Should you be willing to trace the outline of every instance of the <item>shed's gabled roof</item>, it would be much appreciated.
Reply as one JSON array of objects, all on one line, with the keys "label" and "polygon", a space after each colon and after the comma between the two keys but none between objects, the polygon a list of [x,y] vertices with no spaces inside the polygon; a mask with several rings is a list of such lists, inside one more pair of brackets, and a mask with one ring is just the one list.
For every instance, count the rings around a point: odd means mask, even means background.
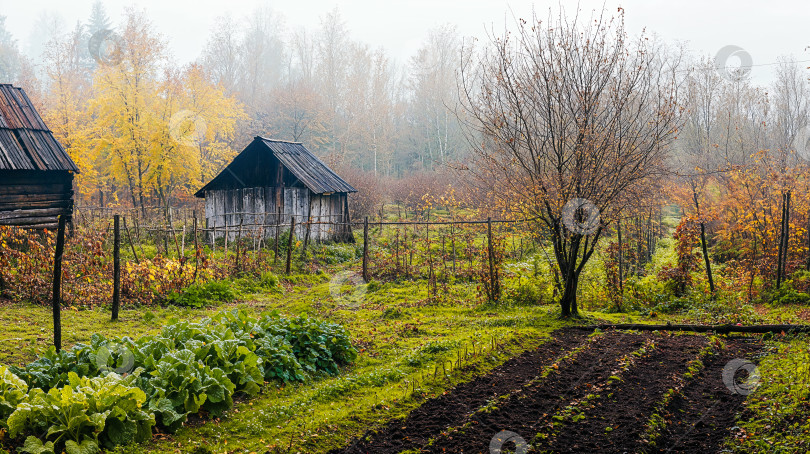
[{"label": "shed's gabled roof", "polygon": [[60,170],[78,172],[78,168],[64,149],[55,138],[33,106],[23,89],[9,84],[0,84],[0,170]]},{"label": "shed's gabled roof", "polygon": [[[258,144],[262,150],[268,152],[277,159],[304,185],[314,193],[319,194],[335,192],[357,192],[357,190],[335,173],[322,161],[299,142],[294,142],[275,140],[257,136],[251,144],[247,147],[218,175],[196,193],[195,197],[204,197],[206,191],[219,188],[224,180],[229,180],[239,175],[239,166],[235,165],[246,152]],[[268,173],[273,170],[267,169]]]}]

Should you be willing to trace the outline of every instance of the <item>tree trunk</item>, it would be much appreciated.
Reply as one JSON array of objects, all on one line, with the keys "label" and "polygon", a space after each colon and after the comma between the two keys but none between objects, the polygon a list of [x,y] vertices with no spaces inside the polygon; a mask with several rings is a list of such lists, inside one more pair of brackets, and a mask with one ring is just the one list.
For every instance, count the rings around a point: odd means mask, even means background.
[{"label": "tree trunk", "polygon": [[782,198],[780,204],[780,230],[778,239],[777,260],[776,283],[776,290],[781,286],[781,281],[782,247],[783,243],[782,239],[784,234],[784,207],[785,197],[782,193]]},{"label": "tree trunk", "polygon": [[[576,298],[578,277],[581,268],[577,266],[577,259],[579,255],[580,243],[581,238],[575,235],[571,240],[567,251],[562,247],[558,248],[557,258],[561,276],[563,281],[563,290],[560,302],[562,318],[579,318],[576,302]],[[559,243],[564,243],[565,239],[561,238]]]},{"label": "tree trunk", "polygon": [[712,271],[708,253],[707,248],[705,232],[705,225],[701,220],[700,224],[701,234],[701,240],[702,252],[706,268],[707,277],[709,285],[710,293],[712,300],[715,298],[715,287],[714,285]]},{"label": "tree trunk", "polygon": [[787,276],[787,257],[789,248],[790,230],[790,190],[785,197],[785,222],[784,220],[785,228],[785,233],[782,239],[782,280],[784,281]]},{"label": "tree trunk", "polygon": [[561,317],[566,318],[579,318],[577,303],[576,299],[577,297],[577,292],[579,272],[573,271],[566,276],[563,294],[560,301],[561,311]]},{"label": "tree trunk", "polygon": [[693,195],[693,199],[695,204],[697,217],[698,217],[701,232],[700,234],[702,253],[706,269],[707,278],[709,285],[711,299],[714,300],[715,296],[715,290],[710,261],[708,253],[705,232],[705,225],[701,217],[697,192],[694,186],[692,187]]}]

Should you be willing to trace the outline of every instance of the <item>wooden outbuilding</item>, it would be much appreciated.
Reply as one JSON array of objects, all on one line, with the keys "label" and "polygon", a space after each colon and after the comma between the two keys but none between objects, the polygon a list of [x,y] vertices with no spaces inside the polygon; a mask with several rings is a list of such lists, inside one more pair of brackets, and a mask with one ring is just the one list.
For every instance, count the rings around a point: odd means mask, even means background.
[{"label": "wooden outbuilding", "polygon": [[69,222],[73,212],[73,176],[79,169],[36,111],[23,89],[9,84],[0,84],[0,225],[13,225],[31,228],[56,228],[59,215],[65,215]]},{"label": "wooden outbuilding", "polygon": [[245,235],[263,229],[265,238],[274,235],[278,224],[288,225],[294,216],[296,223],[295,236],[302,240],[307,232],[304,223],[310,221],[310,240],[352,242],[354,238],[351,231],[348,204],[348,193],[358,192],[300,143],[269,139],[257,136],[224,170],[194,195],[205,200],[205,212],[207,228],[212,230],[217,238],[222,237],[226,228],[231,239],[241,230]]}]

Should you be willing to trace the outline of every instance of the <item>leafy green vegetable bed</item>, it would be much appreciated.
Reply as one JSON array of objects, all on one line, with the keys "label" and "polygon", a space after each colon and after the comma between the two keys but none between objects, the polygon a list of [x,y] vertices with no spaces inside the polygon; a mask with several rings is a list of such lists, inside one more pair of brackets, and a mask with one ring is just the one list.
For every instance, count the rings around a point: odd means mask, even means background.
[{"label": "leafy green vegetable bed", "polygon": [[160,334],[133,340],[127,337],[108,339],[98,334],[93,335],[90,345],[78,344],[71,349],[57,352],[53,348],[25,367],[0,367],[0,430],[7,430],[12,439],[26,436],[22,452],[84,454],[97,452],[101,449],[150,439],[153,425],[174,433],[192,413],[216,418],[232,407],[234,393],[257,395],[266,381],[302,382],[319,375],[338,375],[340,368],[354,361],[357,353],[344,329],[336,324],[304,317],[284,318],[275,313],[258,318],[250,317],[245,311],[219,312],[196,323],[177,321],[165,327]]}]

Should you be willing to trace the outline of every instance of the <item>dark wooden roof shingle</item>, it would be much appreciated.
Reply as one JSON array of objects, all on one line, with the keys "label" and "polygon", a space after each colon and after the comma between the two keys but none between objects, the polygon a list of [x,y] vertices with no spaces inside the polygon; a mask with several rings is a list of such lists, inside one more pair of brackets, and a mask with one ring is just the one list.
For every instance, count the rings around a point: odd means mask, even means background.
[{"label": "dark wooden roof shingle", "polygon": [[[239,161],[241,156],[250,150],[255,153],[257,145],[268,151],[304,185],[314,193],[319,194],[337,192],[353,193],[358,191],[335,173],[322,161],[300,143],[269,139],[257,136],[251,144],[244,150],[218,175],[196,193],[196,197],[203,197],[206,191],[229,186],[235,181],[240,181],[240,166],[235,164]],[[267,167],[266,172],[273,171]]]},{"label": "dark wooden roof shingle", "polygon": [[319,194],[330,192],[358,192],[353,187],[340,177],[323,162],[300,143],[275,140],[260,138],[265,144],[282,163],[288,169],[306,186],[314,193]]},{"label": "dark wooden roof shingle", "polygon": [[79,172],[78,168],[65,150],[54,137],[52,133],[36,111],[23,89],[9,84],[0,84],[0,170],[54,170]]}]

